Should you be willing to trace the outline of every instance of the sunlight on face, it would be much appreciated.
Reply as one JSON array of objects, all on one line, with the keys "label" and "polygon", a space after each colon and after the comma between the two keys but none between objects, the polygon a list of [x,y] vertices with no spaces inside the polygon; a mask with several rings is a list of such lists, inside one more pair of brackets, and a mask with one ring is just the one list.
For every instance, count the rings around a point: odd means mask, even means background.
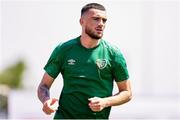
[{"label": "sunlight on face", "polygon": [[105,11],[94,9],[90,9],[86,14],[82,16],[82,26],[85,34],[86,34],[90,37],[94,39],[98,39],[102,38],[104,29],[105,28],[105,24],[107,20],[106,13]]}]

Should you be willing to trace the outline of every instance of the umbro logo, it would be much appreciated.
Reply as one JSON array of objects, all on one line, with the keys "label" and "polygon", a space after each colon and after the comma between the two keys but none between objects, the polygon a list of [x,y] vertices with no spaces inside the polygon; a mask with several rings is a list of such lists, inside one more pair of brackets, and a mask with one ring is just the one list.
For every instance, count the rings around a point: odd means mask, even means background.
[{"label": "umbro logo", "polygon": [[74,65],[76,61],[74,59],[70,59],[66,62],[68,62],[68,65]]}]

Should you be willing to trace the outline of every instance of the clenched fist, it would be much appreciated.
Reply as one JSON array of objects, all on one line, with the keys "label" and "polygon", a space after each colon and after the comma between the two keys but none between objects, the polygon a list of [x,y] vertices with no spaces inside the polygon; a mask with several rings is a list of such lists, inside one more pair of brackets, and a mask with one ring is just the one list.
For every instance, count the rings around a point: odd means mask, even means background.
[{"label": "clenched fist", "polygon": [[44,102],[43,107],[43,111],[47,114],[49,115],[57,110],[59,105],[58,103],[58,99],[52,98]]},{"label": "clenched fist", "polygon": [[101,111],[102,110],[106,107],[107,107],[107,102],[104,98],[94,97],[89,99],[87,100],[89,100],[89,104],[88,104],[92,111],[97,112]]}]

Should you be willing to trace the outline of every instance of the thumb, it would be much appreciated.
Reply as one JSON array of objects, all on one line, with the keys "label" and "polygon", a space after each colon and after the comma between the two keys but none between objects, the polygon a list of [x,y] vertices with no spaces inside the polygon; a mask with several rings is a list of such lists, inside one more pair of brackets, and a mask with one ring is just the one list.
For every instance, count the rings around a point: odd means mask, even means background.
[{"label": "thumb", "polygon": [[90,98],[87,100],[92,101],[98,99],[98,97],[93,97],[91,98]]},{"label": "thumb", "polygon": [[58,99],[54,98],[52,98],[50,106],[51,105],[52,105],[58,101]]}]

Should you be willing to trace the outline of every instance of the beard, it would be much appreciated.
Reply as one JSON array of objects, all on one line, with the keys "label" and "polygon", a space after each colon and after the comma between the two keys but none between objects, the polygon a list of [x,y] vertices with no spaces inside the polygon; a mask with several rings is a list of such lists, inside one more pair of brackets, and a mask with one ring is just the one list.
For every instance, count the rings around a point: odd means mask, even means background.
[{"label": "beard", "polygon": [[93,31],[93,30],[86,26],[85,31],[86,34],[93,39],[97,40],[102,38],[103,34],[102,32],[102,34],[98,34]]}]

